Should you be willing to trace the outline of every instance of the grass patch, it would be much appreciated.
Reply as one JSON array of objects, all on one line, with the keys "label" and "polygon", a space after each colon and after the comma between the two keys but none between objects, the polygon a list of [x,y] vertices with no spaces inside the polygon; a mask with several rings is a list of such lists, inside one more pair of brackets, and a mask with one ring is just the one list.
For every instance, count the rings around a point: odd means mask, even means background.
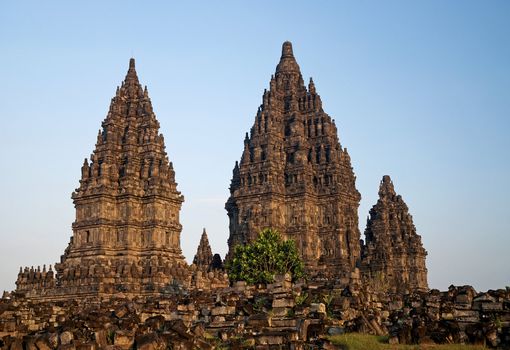
[{"label": "grass patch", "polygon": [[348,350],[416,350],[420,349],[443,350],[480,350],[487,349],[481,346],[455,344],[445,344],[407,345],[392,345],[388,344],[388,337],[380,337],[371,335],[356,333],[346,333],[346,334],[327,337],[335,345],[339,346],[343,349]]}]

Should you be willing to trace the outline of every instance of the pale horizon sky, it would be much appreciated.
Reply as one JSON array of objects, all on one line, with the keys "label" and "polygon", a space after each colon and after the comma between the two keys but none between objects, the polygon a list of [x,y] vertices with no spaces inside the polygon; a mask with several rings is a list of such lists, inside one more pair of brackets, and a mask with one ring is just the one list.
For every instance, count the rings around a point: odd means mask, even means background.
[{"label": "pale horizon sky", "polygon": [[429,287],[445,290],[451,284],[472,284],[478,291],[510,286],[510,136],[510,1],[441,1],[413,2],[403,1],[336,1],[178,2],[90,1],[82,3],[63,1],[1,2],[0,7],[0,91],[2,136],[0,140],[0,290],[12,290],[20,266],[55,264],[67,245],[75,212],[70,196],[78,184],[82,162],[93,150],[97,134],[116,89],[126,74],[129,58],[134,56],[140,83],[147,85],[171,161],[174,165],[178,187],[186,199],[181,211],[181,246],[188,262],[192,261],[204,226],[207,230],[213,251],[223,255],[227,252],[228,222],[225,207],[234,162],[242,155],[244,134],[251,128],[263,93],[279,60],[282,42],[290,39],[305,81],[312,76],[326,112],[336,120],[341,145],[348,148],[362,198],[359,213],[362,238],[369,209],[376,203],[379,183],[384,174],[391,175],[396,190],[408,205],[427,252]]}]

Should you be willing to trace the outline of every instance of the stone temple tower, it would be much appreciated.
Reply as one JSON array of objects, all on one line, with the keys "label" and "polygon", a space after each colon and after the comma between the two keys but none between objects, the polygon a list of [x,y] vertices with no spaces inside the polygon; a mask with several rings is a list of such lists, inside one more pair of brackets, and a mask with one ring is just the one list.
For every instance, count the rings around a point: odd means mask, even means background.
[{"label": "stone temple tower", "polygon": [[379,199],[370,211],[365,232],[366,240],[362,250],[362,259],[361,270],[366,281],[372,284],[375,289],[397,292],[404,292],[420,290],[425,292],[428,288],[425,260],[427,253],[422,244],[421,237],[417,233],[407,206],[400,195],[396,194],[393,183],[390,177],[386,174],[381,181],[379,191]]},{"label": "stone temple tower", "polygon": [[254,124],[244,140],[244,149],[240,163],[236,162],[230,187],[230,197],[225,205],[230,219],[229,254],[233,252],[234,246],[254,240],[263,228],[271,227],[279,230],[284,237],[294,239],[308,269],[312,274],[333,275],[349,275],[360,256],[360,237],[357,212],[361,196],[355,186],[355,178],[347,150],[340,145],[334,120],[323,111],[321,99],[311,78],[306,88],[290,42],[284,42],[282,49],[282,54],[275,73],[271,78],[269,90],[264,90],[262,102],[256,114]]},{"label": "stone temple tower", "polygon": [[135,60],[131,59],[126,77],[111,103],[110,108],[97,137],[96,147],[89,160],[85,159],[81,171],[80,185],[72,194],[76,212],[72,238],[60,262],[55,265],[57,283],[45,283],[45,285],[56,285],[54,289],[42,292],[30,285],[30,271],[21,271],[17,284],[17,291],[58,296],[87,295],[122,292],[139,295],[163,293],[178,284],[185,285],[189,279],[188,267],[181,252],[179,212],[184,199],[176,187],[173,167],[165,151],[164,138],[159,132],[159,124],[153,111],[147,88],[140,85],[135,68]]}]

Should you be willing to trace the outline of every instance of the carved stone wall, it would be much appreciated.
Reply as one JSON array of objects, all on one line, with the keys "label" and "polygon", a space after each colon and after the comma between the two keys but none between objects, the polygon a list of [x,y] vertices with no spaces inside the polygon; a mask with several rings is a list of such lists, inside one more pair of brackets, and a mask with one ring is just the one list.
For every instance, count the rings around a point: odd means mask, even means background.
[{"label": "carved stone wall", "polygon": [[365,232],[366,241],[362,249],[362,272],[365,280],[377,289],[385,291],[404,292],[420,290],[424,291],[428,290],[427,273],[425,262],[427,253],[422,244],[421,237],[417,233],[407,206],[400,195],[396,194],[392,180],[387,175],[382,178],[379,190],[379,201],[371,208]]},{"label": "carved stone wall", "polygon": [[253,126],[244,141],[244,149],[240,163],[236,162],[230,187],[230,197],[226,203],[229,219],[229,255],[235,246],[253,241],[261,230],[268,227],[277,228],[286,239],[294,239],[309,271],[315,273],[330,275],[349,275],[360,255],[358,220],[357,212],[361,196],[355,186],[355,178],[347,149],[340,145],[334,120],[323,111],[321,99],[311,78],[307,88],[304,84],[300,69],[294,57],[291,42],[284,42],[282,53],[275,75],[271,77],[269,90],[264,91],[262,104],[258,109]]}]

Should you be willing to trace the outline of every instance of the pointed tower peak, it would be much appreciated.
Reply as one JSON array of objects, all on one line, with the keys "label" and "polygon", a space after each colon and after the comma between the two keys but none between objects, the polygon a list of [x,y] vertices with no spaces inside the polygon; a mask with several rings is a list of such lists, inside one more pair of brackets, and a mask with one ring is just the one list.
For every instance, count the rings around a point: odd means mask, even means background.
[{"label": "pointed tower peak", "polygon": [[285,41],[282,46],[282,58],[285,57],[294,57],[293,53],[292,44],[290,41]]},{"label": "pointed tower peak", "polygon": [[308,90],[311,94],[315,94],[316,92],[315,85],[313,81],[313,79],[311,76],[309,80]]},{"label": "pointed tower peak", "polygon": [[395,192],[393,183],[389,175],[384,175],[381,181],[379,191],[379,195],[381,198],[386,197],[389,195],[391,197],[397,194]]},{"label": "pointed tower peak", "polygon": [[127,83],[131,81],[138,83],[138,79],[137,74],[135,67],[135,59],[133,58],[131,58],[129,62],[129,66],[127,74],[125,79],[125,83]]},{"label": "pointed tower peak", "polygon": [[296,73],[300,74],[300,70],[299,66],[296,61],[293,52],[292,45],[289,41],[285,41],[282,46],[282,53],[279,64],[277,66],[276,70],[276,74],[281,73]]},{"label": "pointed tower peak", "polygon": [[203,231],[196,254],[193,261],[194,264],[201,268],[209,269],[212,261],[213,257],[212,251],[210,246],[205,227]]}]

